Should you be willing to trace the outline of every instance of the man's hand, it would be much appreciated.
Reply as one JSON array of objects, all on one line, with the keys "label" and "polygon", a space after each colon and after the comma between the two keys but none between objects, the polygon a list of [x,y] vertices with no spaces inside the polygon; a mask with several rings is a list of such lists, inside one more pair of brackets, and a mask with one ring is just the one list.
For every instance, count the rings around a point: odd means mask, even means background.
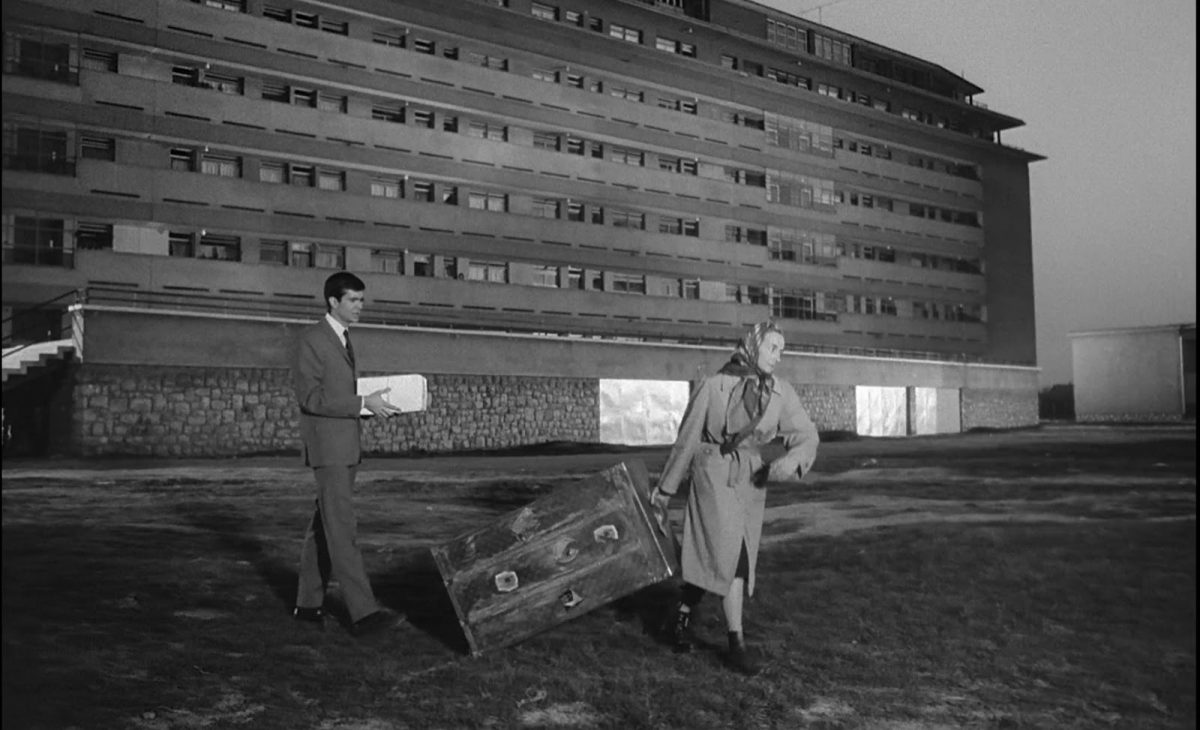
[{"label": "man's hand", "polygon": [[363,406],[374,415],[386,418],[403,412],[400,409],[388,403],[385,396],[390,390],[390,388],[385,388],[375,391],[364,397]]}]

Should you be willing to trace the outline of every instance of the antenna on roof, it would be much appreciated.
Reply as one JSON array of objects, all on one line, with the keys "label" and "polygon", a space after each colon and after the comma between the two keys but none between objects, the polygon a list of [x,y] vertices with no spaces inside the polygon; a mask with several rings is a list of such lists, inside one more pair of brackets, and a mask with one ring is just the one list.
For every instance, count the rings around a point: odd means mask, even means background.
[{"label": "antenna on roof", "polygon": [[845,1],[847,0],[830,0],[830,1],[796,13],[797,17],[816,10],[818,13],[818,22],[823,24],[821,11],[824,7],[828,7]]}]

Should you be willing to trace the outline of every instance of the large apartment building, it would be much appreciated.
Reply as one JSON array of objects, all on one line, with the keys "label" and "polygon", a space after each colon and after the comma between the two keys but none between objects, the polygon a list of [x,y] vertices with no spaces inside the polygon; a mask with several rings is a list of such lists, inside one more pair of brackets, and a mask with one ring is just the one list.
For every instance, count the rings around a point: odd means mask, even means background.
[{"label": "large apartment building", "polygon": [[287,340],[296,322],[320,316],[320,282],[333,270],[350,269],[367,280],[372,372],[423,372],[445,407],[377,430],[376,451],[470,448],[596,438],[601,386],[607,379],[689,380],[719,364],[746,326],[773,316],[789,338],[783,373],[806,393],[822,428],[866,432],[880,419],[911,433],[1036,424],[1036,371],[1028,166],[1040,156],[1002,144],[1001,133],[1022,123],[973,100],[983,89],[933,63],[745,0],[605,1],[5,0],[3,278],[6,340],[63,339],[68,361],[62,372],[23,389],[6,373],[5,405],[47,400],[53,448],[78,453],[233,453],[288,448],[291,416],[286,384]]}]

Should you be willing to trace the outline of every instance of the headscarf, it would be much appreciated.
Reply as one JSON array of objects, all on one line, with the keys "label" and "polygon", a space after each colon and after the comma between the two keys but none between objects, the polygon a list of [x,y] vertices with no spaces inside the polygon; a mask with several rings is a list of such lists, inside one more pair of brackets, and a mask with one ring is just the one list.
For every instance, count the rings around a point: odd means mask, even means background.
[{"label": "headscarf", "polygon": [[730,360],[718,372],[722,374],[732,375],[742,378],[737,387],[741,392],[741,400],[749,419],[749,424],[736,434],[728,434],[721,450],[724,454],[736,449],[739,443],[753,431],[769,403],[774,382],[773,376],[761,370],[757,361],[760,348],[767,335],[771,333],[782,334],[773,321],[768,320],[754,325],[738,344]]}]

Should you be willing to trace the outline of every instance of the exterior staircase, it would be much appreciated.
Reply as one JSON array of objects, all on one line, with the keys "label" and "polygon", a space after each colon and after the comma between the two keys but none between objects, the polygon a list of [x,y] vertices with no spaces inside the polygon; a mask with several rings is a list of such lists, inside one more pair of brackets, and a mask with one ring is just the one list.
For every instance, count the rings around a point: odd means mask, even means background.
[{"label": "exterior staircase", "polygon": [[76,351],[76,342],[72,339],[60,339],[4,348],[2,360],[2,381],[7,385],[9,381],[27,373],[30,369],[64,360]]}]

